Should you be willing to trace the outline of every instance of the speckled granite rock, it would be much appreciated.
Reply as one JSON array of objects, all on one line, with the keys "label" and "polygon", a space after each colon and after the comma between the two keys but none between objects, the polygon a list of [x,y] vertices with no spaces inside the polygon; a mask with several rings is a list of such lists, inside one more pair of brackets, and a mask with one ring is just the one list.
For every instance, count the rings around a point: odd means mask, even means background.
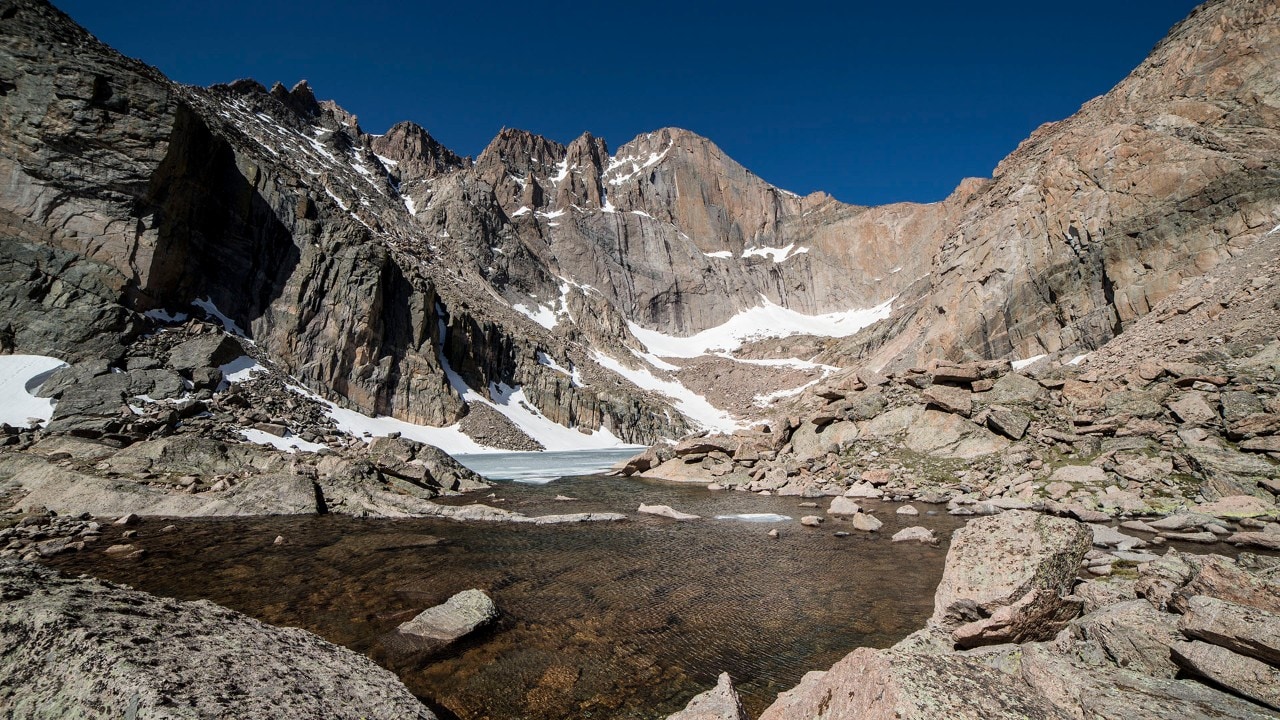
[{"label": "speckled granite rock", "polygon": [[0,705],[11,718],[122,717],[148,720],[221,717],[290,719],[317,718],[398,720],[402,718],[433,720],[436,716],[418,702],[395,677],[366,658],[299,629],[272,627],[206,601],[182,602],[153,596],[95,580],[68,579],[40,566],[0,561]]}]

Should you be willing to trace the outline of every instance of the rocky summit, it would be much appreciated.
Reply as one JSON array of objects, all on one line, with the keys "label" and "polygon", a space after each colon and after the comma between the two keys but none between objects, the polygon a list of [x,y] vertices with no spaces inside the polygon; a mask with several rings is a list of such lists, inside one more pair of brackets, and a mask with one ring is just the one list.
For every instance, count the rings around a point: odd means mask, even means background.
[{"label": "rocky summit", "polygon": [[[781,695],[762,717],[1270,717],[1280,708],[1275,559],[1280,526],[1280,0],[1209,0],[1192,12],[1113,90],[1034,132],[985,179],[966,179],[941,203],[856,207],[819,192],[802,197],[765,183],[707,139],[678,128],[657,129],[616,146],[587,132],[567,144],[506,128],[475,158],[461,156],[409,121],[376,135],[307,83],[182,85],[108,47],[44,0],[0,0],[0,541],[1,707],[16,717],[55,717],[74,705],[128,717],[233,715],[432,717],[383,671],[300,631],[277,631],[207,604],[173,603],[94,581],[64,579],[29,564],[66,553],[95,552],[107,522],[123,536],[101,552],[122,560],[147,558],[127,530],[140,516],[325,515],[538,524],[623,521],[635,515],[603,511],[542,515],[446,498],[490,486],[452,456],[469,452],[638,448],[616,474],[742,493],[801,496],[812,510],[785,532],[831,533],[914,551],[947,541],[927,526],[931,512],[976,518],[952,538],[929,626],[889,649],[860,648]],[[432,655],[469,643],[501,615],[479,589],[402,624],[404,640],[428,638]],[[726,675],[677,717],[746,717]],[[879,502],[906,502],[922,524],[882,538]],[[643,503],[635,513],[707,522],[668,505]],[[1165,548],[1183,542],[1217,553],[1200,556]],[[178,636],[220,642],[174,649]],[[248,655],[225,657],[227,637]]]}]

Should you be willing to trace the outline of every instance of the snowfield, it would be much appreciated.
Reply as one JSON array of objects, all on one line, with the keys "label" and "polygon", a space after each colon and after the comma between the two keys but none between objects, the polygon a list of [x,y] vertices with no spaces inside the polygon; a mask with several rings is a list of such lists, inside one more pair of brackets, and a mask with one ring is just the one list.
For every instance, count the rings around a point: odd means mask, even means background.
[{"label": "snowfield", "polygon": [[51,418],[55,405],[54,401],[34,396],[40,385],[56,370],[68,365],[61,360],[47,356],[31,355],[2,355],[0,359],[0,422],[19,427],[26,427],[32,418],[43,424]]}]

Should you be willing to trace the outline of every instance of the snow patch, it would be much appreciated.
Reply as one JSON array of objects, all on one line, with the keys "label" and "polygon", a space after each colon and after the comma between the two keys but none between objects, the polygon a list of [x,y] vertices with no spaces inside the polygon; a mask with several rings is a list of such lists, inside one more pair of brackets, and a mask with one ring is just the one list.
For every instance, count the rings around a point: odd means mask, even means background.
[{"label": "snow patch", "polygon": [[381,155],[375,154],[375,157],[388,169],[392,169],[399,165],[398,161],[393,160],[387,157]]},{"label": "snow patch", "polygon": [[536,356],[538,363],[549,368],[554,370],[571,378],[571,385],[574,387],[584,387],[581,380],[581,373],[576,367],[572,370],[566,368],[560,365],[543,351],[538,351]]},{"label": "snow patch", "polygon": [[35,397],[34,392],[57,370],[68,365],[63,361],[52,357],[35,355],[0,355],[0,422],[17,427],[27,427],[30,419],[37,419],[42,426],[51,418],[55,405],[54,400]]},{"label": "snow patch", "polygon": [[798,387],[776,391],[771,393],[763,394],[759,394],[753,397],[753,404],[759,407],[766,408],[771,406],[777,401],[783,399],[800,395],[807,389],[819,383],[822,377]]},{"label": "snow patch", "polygon": [[520,386],[511,387],[503,383],[489,383],[490,398],[485,397],[469,387],[447,362],[442,360],[443,369],[450,383],[466,402],[484,404],[498,411],[528,435],[541,443],[547,451],[561,451],[618,448],[628,446],[605,427],[589,435],[574,428],[568,428],[545,417],[529,400]]},{"label": "snow patch", "polygon": [[290,453],[303,452],[316,452],[329,447],[321,443],[308,442],[291,434],[281,437],[253,428],[243,428],[238,431],[244,438],[256,444],[273,446],[277,449]]},{"label": "snow patch", "polygon": [[404,196],[403,199],[406,208],[410,214],[416,216],[417,212],[416,204],[412,198],[408,196]]},{"label": "snow patch", "polygon": [[548,219],[554,219],[565,215],[566,211],[562,209],[556,209],[558,210],[546,211],[547,212],[540,211],[536,213],[536,216]]},{"label": "snow patch", "polygon": [[223,327],[225,331],[242,338],[246,336],[245,332],[232,320],[218,309],[212,301],[210,296],[203,299],[193,300],[191,304],[201,309],[209,315],[215,318]]},{"label": "snow patch", "polygon": [[732,360],[739,363],[771,367],[785,367],[803,370],[819,370],[825,373],[835,372],[842,369],[838,367],[814,362],[797,358],[781,358],[759,359],[737,358],[726,352],[724,353],[716,353],[717,356]]},{"label": "snow patch", "polygon": [[244,355],[220,367],[224,381],[230,384],[248,381],[256,374],[269,372],[268,368],[260,364],[252,357]]},{"label": "snow patch", "polygon": [[178,323],[185,322],[189,316],[187,313],[177,312],[170,313],[169,311],[161,309],[155,309],[144,312],[144,316],[151,319],[166,323]]},{"label": "snow patch", "polygon": [[1073,358],[1067,362],[1068,365],[1075,366],[1080,364],[1090,357],[1092,352],[1079,355]]},{"label": "snow patch", "polygon": [[558,184],[568,177],[569,170],[568,159],[566,159],[557,164],[557,174],[551,178],[551,182]]},{"label": "snow patch", "polygon": [[558,322],[558,318],[554,309],[544,305],[538,305],[531,308],[523,304],[513,304],[512,308],[525,315],[538,324],[548,329],[554,329]]},{"label": "snow patch", "polygon": [[643,343],[652,354],[662,357],[676,357],[691,358],[707,354],[713,350],[732,351],[748,340],[785,337],[800,334],[827,337],[846,337],[890,315],[894,298],[872,308],[851,310],[820,315],[806,315],[777,305],[762,296],[762,305],[741,312],[723,324],[688,337],[671,336],[630,323],[629,328],[633,335]]},{"label": "snow patch", "polygon": [[741,424],[726,412],[715,407],[702,396],[693,392],[677,381],[660,379],[644,369],[634,370],[625,366],[618,361],[598,351],[593,351],[593,359],[599,364],[644,389],[655,391],[671,399],[678,410],[693,422],[705,429],[726,433],[730,433],[740,428]]},{"label": "snow patch", "polygon": [[1011,365],[1014,370],[1020,370],[1033,364],[1046,357],[1046,354],[1041,354],[1025,359],[1012,361]]},{"label": "snow patch", "polygon": [[707,253],[703,252],[704,256],[708,257],[724,259],[731,259],[733,256],[733,252],[726,250],[722,250],[724,251],[719,251]]},{"label": "snow patch", "polygon": [[798,248],[793,243],[781,248],[776,248],[768,247],[744,249],[741,258],[746,258],[755,256],[768,257],[776,263],[782,262],[790,257],[809,252],[809,249],[804,247]]},{"label": "snow patch", "polygon": [[511,216],[512,218],[519,217],[528,214],[533,211],[527,206],[520,206]]}]

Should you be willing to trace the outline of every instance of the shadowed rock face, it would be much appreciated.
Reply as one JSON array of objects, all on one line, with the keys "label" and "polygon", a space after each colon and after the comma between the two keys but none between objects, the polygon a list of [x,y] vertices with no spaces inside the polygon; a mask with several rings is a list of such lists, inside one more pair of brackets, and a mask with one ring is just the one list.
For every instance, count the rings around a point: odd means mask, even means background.
[{"label": "shadowed rock face", "polygon": [[[353,117],[330,102],[318,102],[307,85],[269,91],[251,80],[205,89],[174,86],[151,68],[117,55],[43,1],[15,0],[2,4],[0,76],[4,81],[0,167],[10,189],[0,201],[0,231],[4,236],[1,306],[12,311],[0,333],[7,350],[56,354],[74,360],[119,357],[118,347],[146,325],[136,313],[152,309],[188,311],[193,300],[209,301],[292,375],[335,401],[364,411],[431,425],[455,423],[467,409],[443,370],[447,361],[483,395],[491,382],[528,386],[527,397],[555,421],[591,429],[607,426],[631,442],[684,433],[684,419],[613,378],[587,388],[536,362],[540,351],[565,367],[590,363],[584,351],[526,321],[509,306],[479,270],[507,231],[491,188],[456,171],[470,164],[435,143],[421,128],[403,124],[377,139],[362,132]],[[441,206],[419,222],[410,212],[415,191],[440,199]],[[626,330],[604,313],[584,313],[613,323],[608,338]],[[433,245],[448,234],[461,239]]]}]

